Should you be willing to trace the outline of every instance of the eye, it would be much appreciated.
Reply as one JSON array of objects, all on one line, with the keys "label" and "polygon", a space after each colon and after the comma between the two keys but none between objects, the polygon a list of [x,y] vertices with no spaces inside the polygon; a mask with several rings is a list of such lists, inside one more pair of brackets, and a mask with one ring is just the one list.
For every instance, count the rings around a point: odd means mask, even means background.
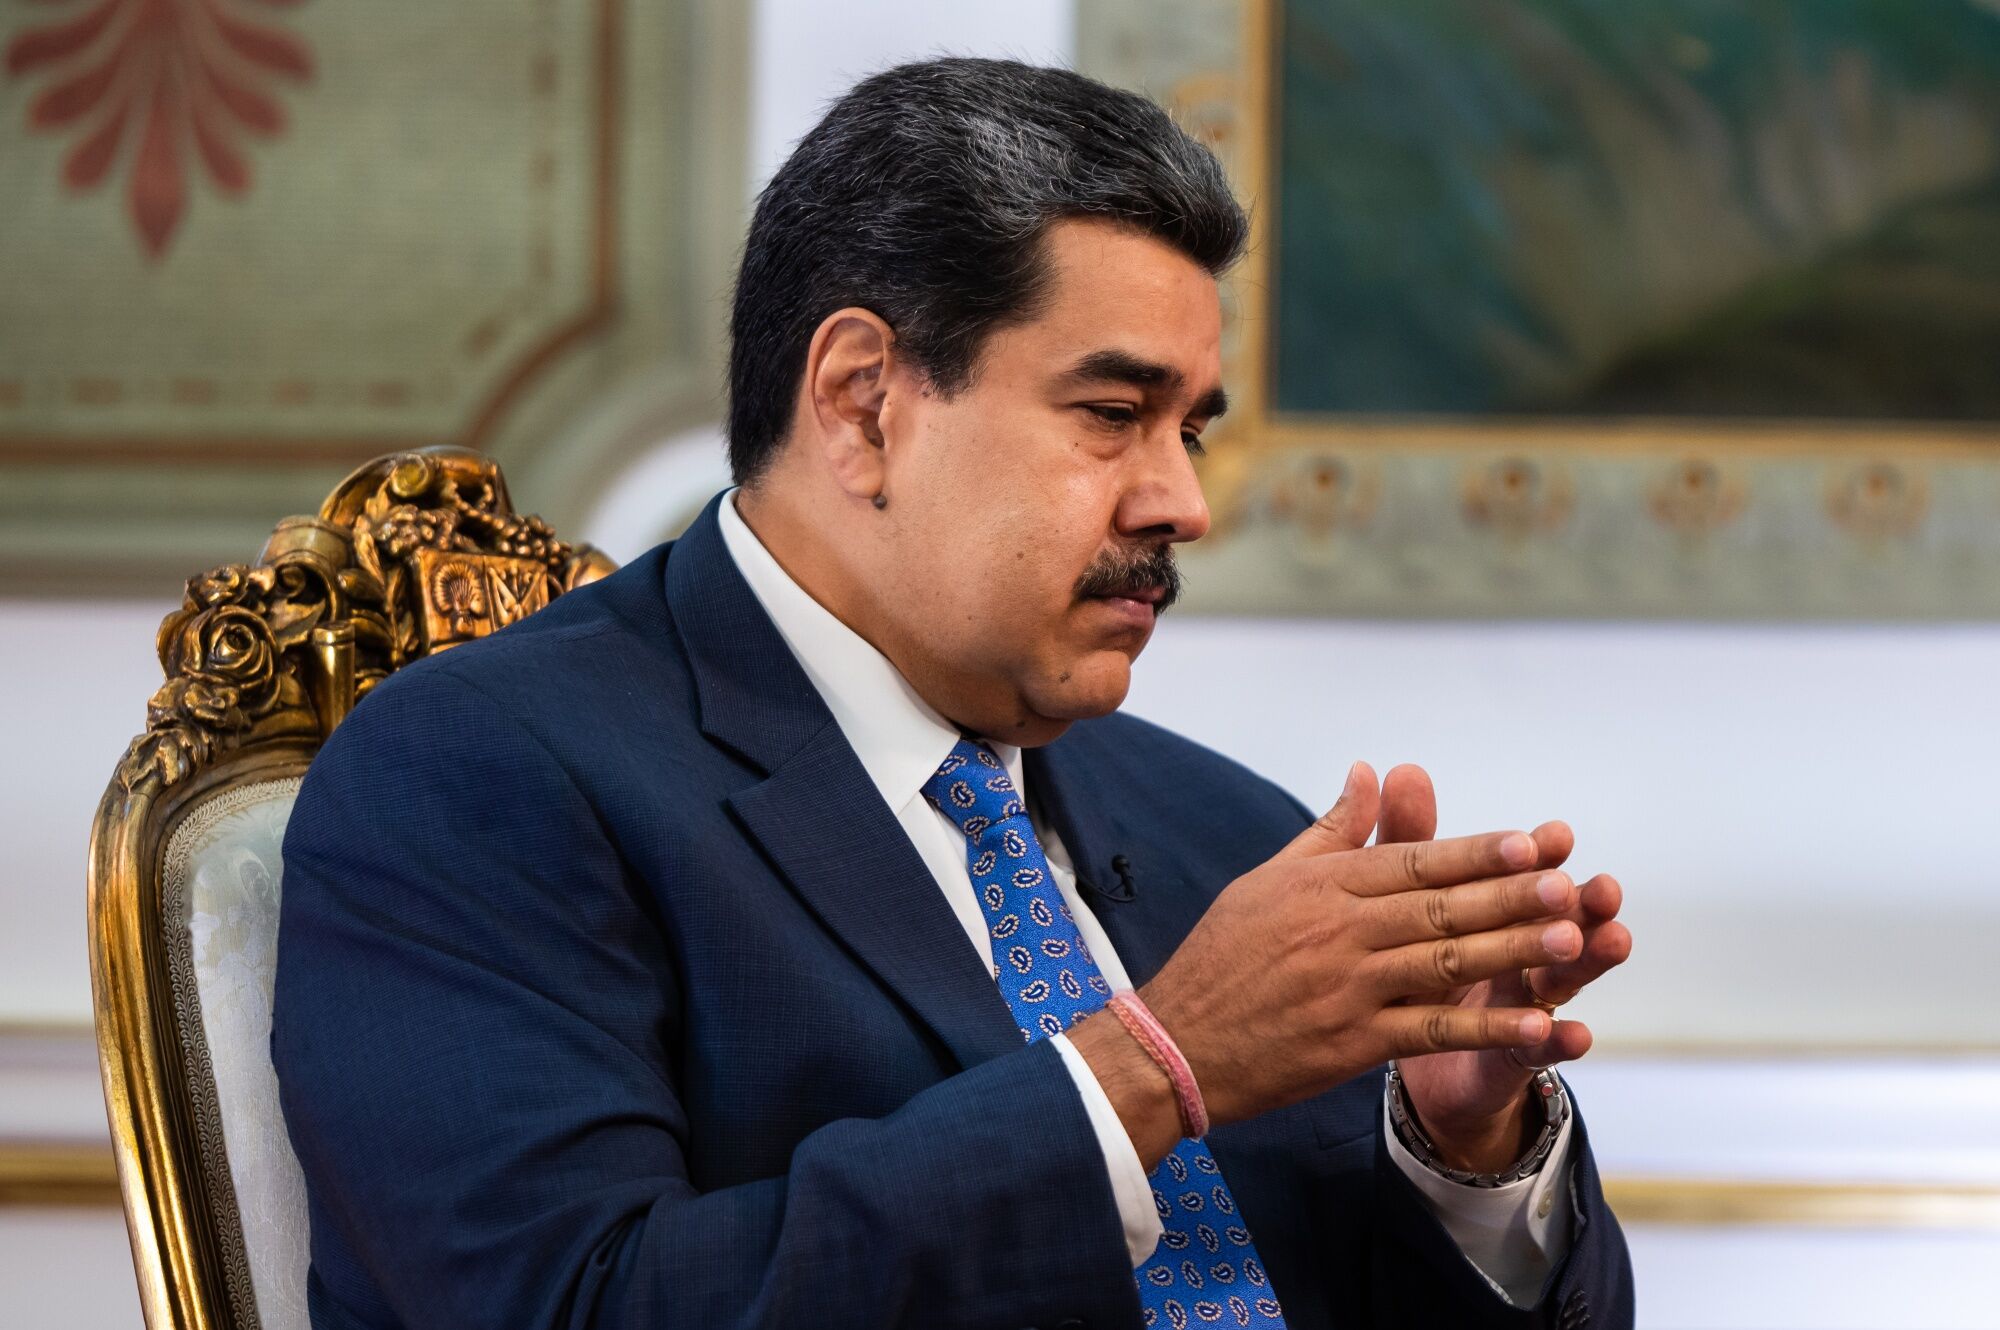
[{"label": "eye", "polygon": [[1103,404],[1089,403],[1083,405],[1085,409],[1103,423],[1114,428],[1123,428],[1137,423],[1139,419],[1136,409],[1126,404]]},{"label": "eye", "polygon": [[1185,431],[1182,436],[1183,445],[1190,456],[1201,457],[1206,455],[1206,450],[1199,435],[1192,431]]}]

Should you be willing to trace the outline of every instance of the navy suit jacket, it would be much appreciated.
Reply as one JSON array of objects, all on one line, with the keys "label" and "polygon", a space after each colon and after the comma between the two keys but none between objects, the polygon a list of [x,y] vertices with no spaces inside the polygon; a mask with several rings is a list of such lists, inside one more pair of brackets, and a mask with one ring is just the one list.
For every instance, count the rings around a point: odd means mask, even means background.
[{"label": "navy suit jacket", "polygon": [[[493,636],[408,666],[378,687],[337,730],[308,771],[287,831],[272,1045],[290,1137],[305,1173],[311,1220],[310,1314],[318,1330],[402,1327],[1138,1327],[1142,1320],[1119,1216],[1085,1107],[1053,1045],[1027,1044],[931,876],[727,553],[711,506],[683,538]],[[1537,1309],[1512,1310],[1482,1281],[1385,1155],[1377,1072],[1309,1100],[1209,1136],[1293,1328],[1629,1325],[1630,1264],[1583,1141],[1572,1179],[1577,1235]],[[1114,714],[1026,754],[1028,789],[1061,837],[1133,982],[1150,980],[1224,886],[1274,853],[1311,819],[1298,801],[1235,763],[1142,721]],[[1132,900],[1106,895],[1116,854],[1126,857]]]}]

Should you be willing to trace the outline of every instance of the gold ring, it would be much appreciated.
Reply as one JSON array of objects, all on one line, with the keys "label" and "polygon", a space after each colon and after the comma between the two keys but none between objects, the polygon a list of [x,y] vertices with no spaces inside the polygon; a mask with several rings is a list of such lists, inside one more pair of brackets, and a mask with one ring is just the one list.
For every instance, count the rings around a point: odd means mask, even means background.
[{"label": "gold ring", "polygon": [[1553,1064],[1534,1064],[1526,1060],[1520,1049],[1510,1046],[1502,1050],[1508,1059],[1520,1068],[1533,1073],[1548,1070],[1548,1066]]},{"label": "gold ring", "polygon": [[1521,981],[1530,1004],[1553,1017],[1560,1004],[1545,999],[1538,994],[1532,982],[1530,968],[1524,967],[1521,972]]}]

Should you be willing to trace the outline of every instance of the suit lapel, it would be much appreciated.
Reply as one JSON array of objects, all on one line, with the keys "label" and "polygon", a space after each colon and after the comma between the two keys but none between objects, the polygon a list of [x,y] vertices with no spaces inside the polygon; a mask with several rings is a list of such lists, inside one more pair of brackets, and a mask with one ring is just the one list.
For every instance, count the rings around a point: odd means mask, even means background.
[{"label": "suit lapel", "polygon": [[666,573],[667,599],[694,671],[704,734],[762,771],[764,779],[729,796],[730,808],[809,909],[967,1068],[1021,1046],[1020,1033],[990,976],[969,947],[957,917],[787,645],[739,573],[721,537],[715,510],[727,496],[718,496],[670,551]]},{"label": "suit lapel", "polygon": [[[1028,789],[1069,853],[1089,902],[1135,986],[1149,982],[1207,909],[1208,895],[1185,879],[1171,846],[1171,828],[1147,824],[1144,782],[1122,774],[1097,751],[1089,722],[1082,722],[1055,743],[1024,753]],[[1121,876],[1112,861],[1122,856],[1133,899],[1115,899]]]},{"label": "suit lapel", "polygon": [[989,973],[978,960],[931,873],[876,790],[836,724],[830,719],[824,728],[769,779],[732,797],[729,803],[808,906],[945,1043],[962,1067],[970,1067],[1021,1046],[1020,1033]]}]

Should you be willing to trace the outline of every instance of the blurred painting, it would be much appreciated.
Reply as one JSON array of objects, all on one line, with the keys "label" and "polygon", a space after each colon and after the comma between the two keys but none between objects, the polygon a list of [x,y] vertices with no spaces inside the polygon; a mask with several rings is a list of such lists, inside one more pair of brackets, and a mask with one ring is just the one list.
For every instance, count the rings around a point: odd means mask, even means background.
[{"label": "blurred painting", "polygon": [[1368,415],[1996,422],[2000,406],[2000,5],[1978,0],[1282,0],[1271,62],[1274,220],[1270,386],[1276,412]]},{"label": "blurred painting", "polygon": [[1225,286],[1226,371],[1236,402],[1201,467],[1215,525],[1185,560],[1192,611],[1356,617],[2000,620],[2000,0],[1080,0],[1079,63],[1089,72],[1158,97],[1219,153],[1252,210],[1252,246]]}]

